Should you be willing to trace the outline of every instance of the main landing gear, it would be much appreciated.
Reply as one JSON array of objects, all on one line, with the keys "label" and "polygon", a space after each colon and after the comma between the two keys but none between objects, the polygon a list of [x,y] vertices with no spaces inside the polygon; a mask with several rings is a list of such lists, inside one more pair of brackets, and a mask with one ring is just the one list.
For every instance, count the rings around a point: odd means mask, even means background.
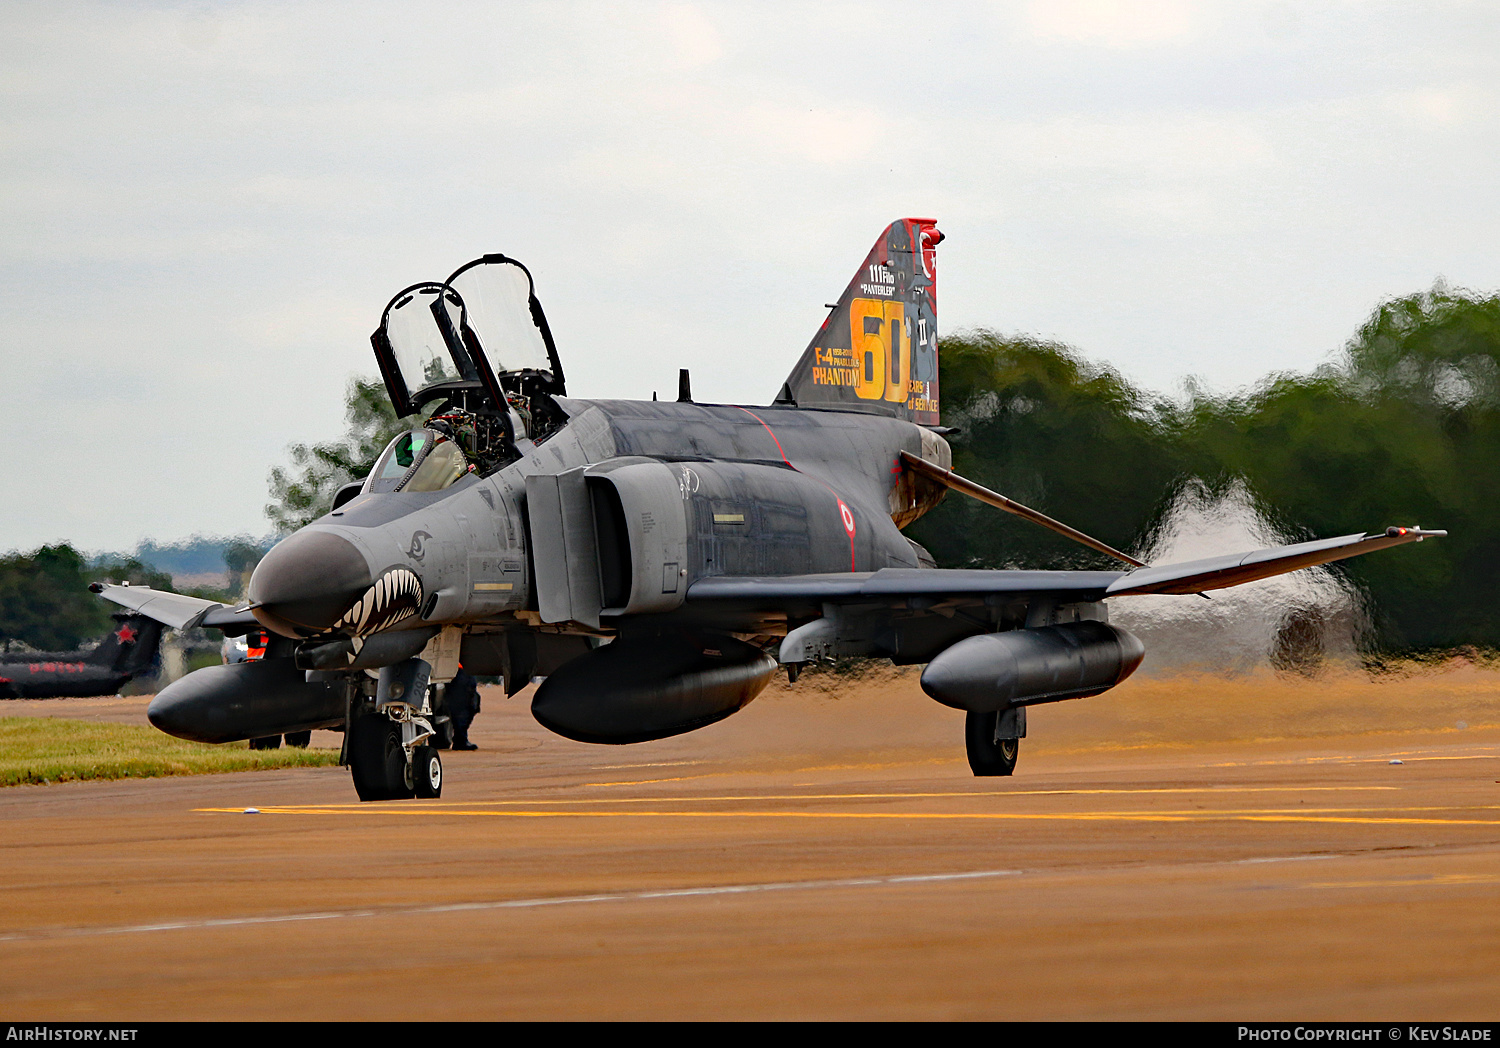
[{"label": "main landing gear", "polygon": [[[357,794],[362,801],[440,797],[443,775],[428,693],[428,669],[426,663],[414,659],[382,670],[375,703],[371,706],[362,695],[354,695],[346,725],[346,759],[351,769]],[[420,697],[420,707],[404,700]]]},{"label": "main landing gear", "polygon": [[1024,706],[996,712],[971,712],[966,715],[966,748],[969,762],[974,776],[1009,776],[1013,774],[1018,756],[1019,739],[1025,735],[1025,715]]}]

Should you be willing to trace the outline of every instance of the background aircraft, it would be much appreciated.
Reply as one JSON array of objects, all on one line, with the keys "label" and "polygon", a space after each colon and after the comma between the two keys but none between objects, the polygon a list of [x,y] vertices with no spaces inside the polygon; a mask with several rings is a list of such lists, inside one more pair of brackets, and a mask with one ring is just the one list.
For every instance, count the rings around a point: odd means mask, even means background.
[{"label": "background aircraft", "polygon": [[95,647],[68,652],[37,652],[22,656],[0,655],[0,698],[45,698],[113,695],[134,677],[153,674],[158,668],[162,624],[146,615],[116,613],[116,629],[100,640]]},{"label": "background aircraft", "polygon": [[[532,712],[550,730],[589,743],[633,743],[694,730],[741,710],[783,664],[792,680],[808,662],[861,655],[926,666],[921,685],[933,699],[966,712],[966,747],[976,775],[1012,772],[1029,705],[1100,694],[1134,672],[1145,652],[1138,638],[1108,622],[1108,600],[1150,593],[1197,594],[1440,534],[1402,527],[1176,565],[1151,566],[953,474],[941,423],[936,313],[936,225],[928,219],[901,219],[885,229],[769,407],[694,404],[686,371],[675,403],[568,399],[562,365],[527,268],[501,254],[473,260],[444,281],[411,285],[392,298],[371,341],[397,415],[423,419],[391,443],[366,479],[339,491],[328,514],[280,542],[254,569],[247,604],[234,608],[136,587],[98,586],[104,596],[172,626],[216,627],[232,635],[261,626],[273,632],[263,660],[201,669],[166,688],[149,707],[151,722],[171,734],[213,743],[343,725],[345,757],[362,800],[439,795],[443,768],[432,742],[444,692],[461,664],[472,673],[503,676],[508,694],[541,676]],[[1126,563],[1129,571],[944,570],[901,532],[952,488],[1052,528]]]}]

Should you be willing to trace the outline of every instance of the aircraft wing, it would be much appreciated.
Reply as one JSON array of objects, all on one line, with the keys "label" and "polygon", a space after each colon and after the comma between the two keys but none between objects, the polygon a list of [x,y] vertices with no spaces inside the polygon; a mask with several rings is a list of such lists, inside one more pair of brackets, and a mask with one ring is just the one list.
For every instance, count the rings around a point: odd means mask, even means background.
[{"label": "aircraft wing", "polygon": [[886,568],[875,572],[756,577],[722,576],[699,579],[688,589],[687,598],[690,604],[732,607],[738,610],[789,610],[800,605],[815,610],[824,603],[849,604],[926,600],[934,603],[952,601],[980,601],[989,596],[1020,596],[1038,594],[1066,594],[1078,601],[1101,600],[1110,586],[1125,575],[1114,571],[1068,571]]},{"label": "aircraft wing", "polygon": [[1149,594],[1190,594],[1252,582],[1308,567],[1329,563],[1397,545],[1421,541],[1425,538],[1446,536],[1446,531],[1427,531],[1417,528],[1390,527],[1385,532],[1372,535],[1358,534],[1168,565],[1143,567],[1125,574],[1107,587],[1105,595],[1110,597]]},{"label": "aircraft wing", "polygon": [[763,577],[709,577],[696,581],[687,592],[689,604],[738,610],[815,610],[822,604],[889,604],[894,601],[949,603],[981,602],[988,597],[1047,595],[1082,602],[1141,594],[1191,594],[1238,585],[1427,538],[1445,536],[1447,532],[1395,527],[1374,535],[1358,534],[1168,565],[1142,567],[1128,572],[949,569],[883,569],[877,572]]},{"label": "aircraft wing", "polygon": [[230,635],[236,635],[258,627],[258,622],[250,611],[191,596],[155,590],[149,587],[94,582],[90,588],[105,599],[137,612],[174,629],[201,627],[219,629]]}]

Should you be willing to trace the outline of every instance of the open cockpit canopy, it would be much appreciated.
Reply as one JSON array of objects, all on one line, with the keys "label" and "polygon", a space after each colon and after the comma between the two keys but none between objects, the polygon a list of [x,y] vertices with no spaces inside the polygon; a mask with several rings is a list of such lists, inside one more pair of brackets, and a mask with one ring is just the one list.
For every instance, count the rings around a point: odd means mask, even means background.
[{"label": "open cockpit canopy", "polygon": [[[471,261],[451,275],[445,285],[457,297],[447,296],[443,301],[466,346],[486,357],[500,374],[533,373],[560,382],[561,370],[546,319],[535,295],[531,275],[521,263],[496,253]],[[455,303],[461,308],[453,317]]]},{"label": "open cockpit canopy", "polygon": [[467,393],[486,401],[496,413],[507,413],[507,401],[540,393],[560,395],[565,392],[561,365],[528,269],[518,262],[500,254],[489,254],[465,264],[443,283],[426,282],[403,289],[389,303],[371,340],[397,416],[414,414],[423,404],[468,387]]},{"label": "open cockpit canopy", "polygon": [[372,338],[393,405],[401,416],[413,413],[419,405],[414,395],[441,384],[478,378],[467,356],[455,354],[439,325],[435,309],[443,293],[442,285],[428,282],[403,289],[387,306],[379,329]]}]

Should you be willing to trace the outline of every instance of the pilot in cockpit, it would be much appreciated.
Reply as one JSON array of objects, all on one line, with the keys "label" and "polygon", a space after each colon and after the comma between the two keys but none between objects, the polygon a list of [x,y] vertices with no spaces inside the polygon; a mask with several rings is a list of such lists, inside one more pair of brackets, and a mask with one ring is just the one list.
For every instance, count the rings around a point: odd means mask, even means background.
[{"label": "pilot in cockpit", "polygon": [[422,429],[408,431],[393,440],[370,474],[365,490],[372,493],[399,492],[433,492],[443,490],[474,468],[457,441],[452,426],[438,419]]}]

